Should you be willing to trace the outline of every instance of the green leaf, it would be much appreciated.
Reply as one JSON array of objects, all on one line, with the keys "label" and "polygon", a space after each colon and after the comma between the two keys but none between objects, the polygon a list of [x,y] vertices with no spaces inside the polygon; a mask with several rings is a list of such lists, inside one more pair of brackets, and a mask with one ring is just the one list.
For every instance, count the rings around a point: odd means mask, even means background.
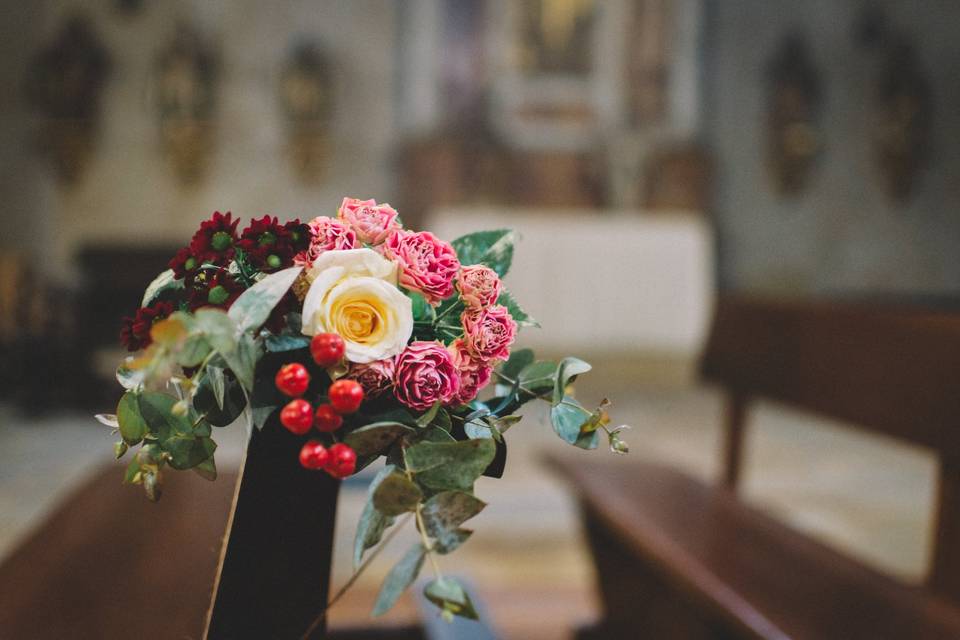
[{"label": "green leaf", "polygon": [[203,478],[209,481],[215,481],[217,477],[217,471],[214,457],[212,454],[208,459],[193,467],[193,471],[195,472]]},{"label": "green leaf", "polygon": [[237,326],[228,314],[221,309],[209,308],[200,308],[195,313],[193,330],[202,334],[213,348],[222,354],[232,352],[236,347]]},{"label": "green leaf", "polygon": [[163,291],[170,289],[184,289],[184,284],[183,280],[176,280],[172,269],[167,269],[159,274],[148,286],[145,291],[141,303],[141,307],[146,307],[156,300]]},{"label": "green leaf", "polygon": [[183,435],[192,435],[191,422],[185,415],[174,415],[173,406],[178,401],[171,396],[157,392],[145,392],[137,395],[139,410],[150,431],[157,435],[158,440],[164,441],[178,434]]},{"label": "green leaf", "polygon": [[216,444],[211,438],[177,434],[168,439],[161,441],[161,446],[170,456],[170,466],[179,470],[183,470],[193,468],[212,457],[216,448]]},{"label": "green leaf", "polygon": [[425,502],[421,510],[422,518],[427,535],[436,540],[443,549],[448,552],[458,547],[470,535],[459,528],[461,524],[481,512],[485,508],[486,503],[470,494],[462,491],[444,491],[435,495]]},{"label": "green leaf", "polygon": [[382,513],[389,516],[396,516],[414,510],[423,496],[422,490],[404,474],[396,471],[382,480],[373,495],[373,503],[375,508]]},{"label": "green leaf", "polygon": [[254,426],[258,429],[262,429],[270,417],[279,407],[277,406],[260,406],[258,407],[253,407],[251,411]]},{"label": "green leaf", "polygon": [[128,445],[122,440],[114,443],[114,449],[115,459],[119,460],[125,454],[128,449]]},{"label": "green leaf", "polygon": [[571,444],[585,448],[593,448],[582,445],[589,444],[590,438],[585,439],[581,444],[581,428],[592,414],[580,405],[576,400],[569,396],[565,396],[561,402],[551,407],[550,417],[554,430],[562,439]]},{"label": "green leaf", "polygon": [[123,482],[126,484],[139,484],[142,480],[140,463],[136,455],[126,466]]},{"label": "green leaf", "polygon": [[405,589],[414,582],[423,564],[426,552],[422,544],[417,542],[391,570],[386,577],[378,595],[372,614],[374,616],[379,616],[391,609]]},{"label": "green leaf", "polygon": [[238,329],[243,332],[252,331],[258,328],[266,322],[272,310],[286,294],[302,270],[302,266],[295,266],[266,276],[240,295],[230,308],[228,312],[229,317],[236,323]]},{"label": "green leaf", "polygon": [[135,445],[142,441],[149,430],[148,425],[141,413],[137,394],[127,391],[120,399],[117,409],[117,419],[121,436],[127,445]]},{"label": "green leaf", "polygon": [[474,482],[490,464],[495,456],[496,446],[492,439],[477,439],[446,443],[422,442],[408,448],[404,452],[404,459],[407,469],[415,473],[417,482],[428,488],[441,490],[450,489],[471,490]]},{"label": "green leaf", "polygon": [[464,430],[467,437],[471,439],[488,438],[500,440],[500,434],[489,424],[485,422],[483,418],[478,418],[464,423]]},{"label": "green leaf", "polygon": [[552,404],[557,405],[564,397],[567,386],[573,382],[578,375],[588,372],[592,369],[591,365],[584,361],[574,357],[565,357],[560,361],[553,393]]},{"label": "green leaf", "polygon": [[421,322],[432,321],[434,318],[434,309],[425,299],[420,293],[413,291],[405,290],[404,293],[411,299],[412,307],[412,314],[415,322]]},{"label": "green leaf", "polygon": [[238,380],[249,393],[253,388],[256,363],[259,356],[259,347],[257,342],[248,332],[239,336],[236,343],[236,349],[228,353],[220,352],[222,356]]},{"label": "green leaf", "polygon": [[190,334],[186,339],[181,346],[176,355],[176,362],[183,367],[195,367],[201,363],[211,351],[211,345],[202,334]]},{"label": "green leaf", "polygon": [[392,474],[397,468],[393,465],[386,465],[372,480],[367,493],[367,500],[358,523],[356,531],[354,545],[353,562],[355,571],[360,566],[364,552],[379,543],[385,529],[393,524],[394,519],[379,512],[373,505],[373,496],[381,482]]},{"label": "green leaf", "polygon": [[458,528],[448,534],[441,540],[436,540],[434,544],[433,551],[443,555],[450,553],[460,547],[472,535],[473,531],[466,529]]},{"label": "green leaf", "polygon": [[146,369],[130,369],[125,364],[121,364],[116,371],[116,379],[125,390],[133,390],[140,387],[144,382],[146,375]]},{"label": "green leaf", "polygon": [[438,400],[432,406],[429,410],[416,419],[417,426],[425,427],[432,422],[440,409],[442,402]]},{"label": "green leaf", "polygon": [[359,456],[379,454],[386,450],[396,439],[406,434],[414,433],[413,429],[398,422],[377,422],[359,428],[351,432],[344,437],[344,442],[353,448]]},{"label": "green leaf", "polygon": [[520,372],[535,361],[535,357],[534,352],[530,349],[519,349],[511,353],[509,359],[500,366],[499,371],[507,377],[514,380],[518,379]]},{"label": "green leaf", "polygon": [[451,243],[457,254],[462,265],[484,264],[495,270],[501,277],[505,276],[509,269],[512,261],[514,245],[517,235],[513,230],[507,229],[481,231],[459,237]]},{"label": "green leaf", "polygon": [[209,381],[209,386],[213,394],[216,404],[219,409],[224,409],[225,395],[225,388],[226,384],[224,374],[224,369],[218,366],[208,365],[206,368],[206,380]]},{"label": "green leaf", "polygon": [[443,610],[444,614],[460,616],[468,619],[477,620],[478,615],[468,595],[460,584],[453,578],[445,576],[436,579],[427,584],[424,590],[424,594],[427,599]]},{"label": "green leaf", "polygon": [[540,323],[533,318],[525,311],[521,307],[509,291],[503,288],[498,299],[498,304],[506,307],[511,316],[520,327],[541,327]]},{"label": "green leaf", "polygon": [[540,392],[555,388],[558,369],[558,364],[550,361],[537,361],[523,368],[518,376],[518,380],[522,386],[531,391],[536,392]]},{"label": "green leaf", "polygon": [[311,336],[295,335],[268,335],[265,340],[265,348],[267,352],[283,352],[292,351],[309,347],[311,340]]}]

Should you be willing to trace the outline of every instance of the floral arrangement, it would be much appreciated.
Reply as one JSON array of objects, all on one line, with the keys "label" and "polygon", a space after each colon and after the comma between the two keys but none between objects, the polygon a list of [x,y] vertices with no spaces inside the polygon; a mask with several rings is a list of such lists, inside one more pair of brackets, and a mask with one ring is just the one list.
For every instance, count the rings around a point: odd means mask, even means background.
[{"label": "floral arrangement", "polygon": [[[298,464],[339,479],[349,476],[383,456],[387,461],[374,477],[356,534],[354,562],[362,570],[365,553],[378,544],[400,515],[415,520],[422,539],[388,574],[373,613],[385,613],[416,577],[425,559],[452,552],[472,535],[462,525],[486,506],[472,491],[480,475],[500,475],[495,462],[506,432],[521,419],[516,410],[531,399],[548,402],[554,431],[577,448],[593,449],[604,433],[613,452],[627,452],[619,427],[610,429],[606,399],[599,408],[586,409],[571,394],[570,384],[591,366],[582,360],[538,361],[529,349],[512,350],[519,327],[538,326],[501,283],[512,261],[515,235],[509,230],[482,231],[446,243],[429,232],[404,229],[396,211],[387,204],[345,198],[335,216],[283,223],[268,215],[251,221],[241,232],[232,214],[214,213],[148,288],[134,317],[124,318],[120,341],[134,354],[119,367],[117,378],[126,390],[114,414],[97,417],[120,432],[116,458],[139,446],[126,468],[125,482],[141,485],[151,500],[159,499],[164,471],[192,469],[210,481],[216,478],[214,430],[244,418],[256,428],[285,429],[303,441]],[[445,615],[477,616],[468,596],[455,580],[437,575],[425,592]]]}]

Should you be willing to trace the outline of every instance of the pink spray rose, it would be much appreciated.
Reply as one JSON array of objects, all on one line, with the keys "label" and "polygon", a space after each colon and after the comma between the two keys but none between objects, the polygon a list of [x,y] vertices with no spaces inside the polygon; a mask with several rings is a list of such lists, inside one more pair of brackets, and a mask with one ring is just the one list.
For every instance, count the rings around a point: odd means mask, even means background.
[{"label": "pink spray rose", "polygon": [[385,241],[392,232],[402,228],[397,218],[399,213],[387,204],[378,204],[372,199],[362,201],[355,198],[344,198],[338,212],[339,219],[351,227],[355,232],[360,241],[373,245],[379,244]]},{"label": "pink spray rose", "polygon": [[442,241],[429,232],[401,231],[393,232],[384,245],[385,256],[398,264],[400,272],[399,282],[405,288],[420,292],[429,304],[435,305],[452,294],[454,289],[453,280],[461,267],[455,251],[450,244]]},{"label": "pink spray rose", "polygon": [[505,307],[500,305],[496,305],[481,309],[468,309],[462,314],[461,319],[465,334],[464,341],[468,350],[473,357],[484,362],[489,362],[495,360],[505,360],[509,357],[510,347],[516,336],[517,325]]},{"label": "pink spray rose", "polygon": [[345,250],[357,248],[359,245],[355,231],[344,222],[324,216],[319,216],[307,223],[312,235],[312,239],[309,247],[295,257],[295,264],[311,264],[321,253],[331,250]]},{"label": "pink spray rose", "polygon": [[500,294],[501,284],[498,274],[492,269],[483,265],[462,266],[457,278],[456,285],[465,304],[469,307],[485,307],[495,304]]},{"label": "pink spray rose", "polygon": [[395,365],[394,385],[396,398],[406,406],[419,411],[427,410],[436,402],[449,403],[459,390],[459,374],[453,363],[452,356],[442,343],[436,342],[414,341],[396,358]]},{"label": "pink spray rose", "polygon": [[463,340],[457,339],[449,347],[454,364],[460,374],[460,387],[458,392],[454,397],[450,404],[465,404],[476,398],[478,394],[489,382],[492,374],[492,366],[473,357]]},{"label": "pink spray rose", "polygon": [[360,383],[363,388],[366,397],[371,398],[379,397],[392,388],[395,366],[393,359],[385,359],[363,364],[353,363],[345,377],[354,380]]}]

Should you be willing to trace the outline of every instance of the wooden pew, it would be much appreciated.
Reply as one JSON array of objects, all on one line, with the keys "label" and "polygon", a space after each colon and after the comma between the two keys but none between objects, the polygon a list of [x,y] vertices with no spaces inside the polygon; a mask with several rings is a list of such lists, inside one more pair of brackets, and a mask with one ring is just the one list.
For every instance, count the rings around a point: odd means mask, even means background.
[{"label": "wooden pew", "polygon": [[[551,457],[550,464],[572,483],[582,506],[586,532],[595,561],[604,616],[596,628],[582,631],[581,638],[734,638],[856,640],[960,638],[960,316],[874,307],[729,298],[720,300],[702,366],[704,377],[723,386],[728,394],[723,475],[717,486],[708,486],[664,465],[642,463],[624,467],[594,460]],[[935,451],[940,461],[935,551],[931,571],[923,586],[907,585],[800,534],[737,499],[736,491],[741,465],[746,411],[751,399],[771,399]]]}]

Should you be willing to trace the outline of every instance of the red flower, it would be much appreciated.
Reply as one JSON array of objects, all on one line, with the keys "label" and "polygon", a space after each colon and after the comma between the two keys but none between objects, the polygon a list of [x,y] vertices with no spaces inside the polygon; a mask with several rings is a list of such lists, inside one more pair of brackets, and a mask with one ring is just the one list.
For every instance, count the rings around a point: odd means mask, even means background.
[{"label": "red flower", "polygon": [[224,309],[228,309],[244,290],[243,286],[232,276],[224,270],[207,269],[200,273],[197,277],[189,295],[189,306],[191,311],[204,307],[216,307]]},{"label": "red flower", "polygon": [[173,270],[176,279],[184,279],[189,287],[192,283],[194,278],[201,263],[194,255],[189,246],[179,250],[173,259],[168,263],[168,267]]},{"label": "red flower", "polygon": [[195,258],[200,262],[207,262],[219,265],[226,265],[233,257],[237,241],[236,228],[240,219],[233,220],[230,212],[223,214],[215,212],[210,220],[204,221],[193,237],[190,244],[190,250]]},{"label": "red flower", "polygon": [[301,223],[299,219],[295,219],[287,222],[284,226],[289,235],[289,242],[295,254],[306,250],[310,245],[313,238],[313,231],[309,225],[305,223]]},{"label": "red flower", "polygon": [[154,323],[171,315],[174,311],[174,305],[169,302],[159,301],[150,306],[138,309],[134,317],[124,317],[120,335],[121,344],[130,351],[136,351],[149,346],[152,341],[150,331]]},{"label": "red flower", "polygon": [[268,216],[258,219],[253,219],[250,224],[241,234],[238,245],[248,257],[251,264],[260,271],[275,271],[286,266],[291,266],[295,250],[292,242],[290,230],[284,225],[279,224],[277,217]]}]

